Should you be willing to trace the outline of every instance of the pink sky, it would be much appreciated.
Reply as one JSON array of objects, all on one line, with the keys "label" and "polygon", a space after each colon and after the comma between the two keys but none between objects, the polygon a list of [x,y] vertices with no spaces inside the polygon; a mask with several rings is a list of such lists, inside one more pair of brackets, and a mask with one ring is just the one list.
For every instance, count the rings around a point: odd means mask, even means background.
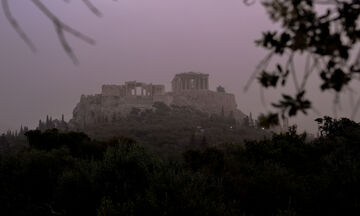
[{"label": "pink sky", "polygon": [[[255,82],[249,92],[244,92],[243,87],[261,58],[267,53],[254,45],[254,40],[261,36],[261,31],[276,28],[268,19],[264,10],[259,3],[250,7],[245,6],[241,0],[120,0],[116,2],[109,0],[93,0],[105,17],[99,18],[92,15],[80,1],[73,1],[69,4],[59,1],[42,1],[47,5],[65,22],[96,39],[96,46],[90,46],[69,35],[69,40],[80,60],[80,66],[74,66],[65,54],[58,42],[53,28],[48,20],[27,0],[10,1],[13,12],[38,48],[39,52],[34,54],[26,47],[6,21],[4,15],[0,14],[0,134],[7,129],[17,129],[21,125],[35,126],[40,118],[44,119],[48,115],[59,118],[63,113],[68,120],[72,115],[72,111],[82,94],[90,94],[99,93],[102,84],[120,84],[129,80],[166,84],[167,90],[170,90],[170,81],[176,73],[188,71],[204,72],[210,74],[210,86],[213,90],[220,84],[226,87],[227,91],[235,94],[239,109],[246,114],[252,112],[255,116],[262,112],[266,112],[269,107],[263,107],[259,95],[258,86]],[[323,114],[332,115],[331,95],[319,93],[317,84],[314,80],[310,85],[311,98],[315,100],[315,106]],[[316,127],[312,120],[318,116],[312,112],[308,117],[301,116],[290,122],[298,124],[300,128],[315,131]],[[278,97],[280,91],[269,91],[265,93],[268,102]],[[341,115],[349,116],[349,106],[345,100]],[[288,93],[293,93],[291,87],[284,90]]]}]

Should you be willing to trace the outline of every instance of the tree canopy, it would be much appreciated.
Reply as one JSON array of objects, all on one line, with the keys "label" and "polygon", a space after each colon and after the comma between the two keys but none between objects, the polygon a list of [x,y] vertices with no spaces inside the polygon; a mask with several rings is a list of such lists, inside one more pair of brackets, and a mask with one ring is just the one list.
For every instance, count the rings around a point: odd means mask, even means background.
[{"label": "tree canopy", "polygon": [[[271,20],[281,26],[279,30],[269,31],[264,31],[262,37],[256,41],[257,45],[269,51],[268,55],[260,62],[245,89],[249,88],[252,81],[257,79],[261,86],[265,88],[275,88],[287,85],[291,85],[289,79],[292,79],[292,84],[296,90],[295,95],[283,94],[280,101],[272,103],[273,107],[278,108],[280,116],[295,116],[299,112],[307,114],[308,110],[312,108],[312,103],[307,97],[307,89],[306,84],[312,74],[317,73],[321,80],[320,89],[324,92],[333,92],[338,99],[340,92],[350,89],[350,81],[358,82],[360,78],[360,50],[358,50],[360,38],[360,28],[359,24],[360,10],[360,0],[355,0],[343,1],[331,0],[327,1],[309,0],[265,0],[261,3],[265,8]],[[304,67],[303,78],[298,78],[301,74],[295,67],[295,56],[302,56],[306,59]],[[360,105],[360,97],[354,107],[353,116],[354,118]],[[273,60],[276,56],[282,58],[277,63]],[[272,119],[275,115],[271,113],[267,116]]]},{"label": "tree canopy", "polygon": [[135,140],[124,137],[118,137],[102,142],[91,140],[83,133],[73,132],[62,133],[56,130],[41,131],[30,131],[26,133],[30,146],[16,153],[0,152],[0,212],[4,215],[123,215],[211,215],[215,216],[248,215],[358,215],[360,211],[359,207],[360,193],[360,173],[358,168],[360,164],[360,125],[348,119],[334,119],[327,117],[318,120],[321,134],[317,139],[309,140],[306,134],[298,134],[295,127],[282,134],[275,134],[271,137],[255,141],[248,141],[243,145],[226,144],[213,147],[211,141],[204,140],[204,145],[192,147],[183,151],[180,158],[163,158],[146,150]]}]

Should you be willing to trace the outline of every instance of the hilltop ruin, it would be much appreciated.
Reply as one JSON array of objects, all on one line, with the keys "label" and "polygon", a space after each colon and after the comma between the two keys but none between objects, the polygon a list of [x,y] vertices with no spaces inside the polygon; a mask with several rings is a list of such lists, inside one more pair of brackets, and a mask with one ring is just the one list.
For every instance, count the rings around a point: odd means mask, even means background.
[{"label": "hilltop ruin", "polygon": [[103,85],[101,93],[94,95],[82,95],[80,101],[73,110],[73,117],[70,121],[70,125],[76,128],[84,128],[89,125],[115,120],[126,116],[134,107],[141,110],[152,109],[155,102],[161,102],[168,105],[185,106],[189,106],[204,112],[211,114],[219,114],[232,115],[239,120],[245,116],[241,111],[237,109],[237,105],[233,94],[225,92],[222,87],[215,91],[209,90],[209,74],[190,72],[183,73],[176,74],[172,81],[172,91],[166,93],[164,85],[156,84],[150,84],[134,81],[125,82],[123,85]]}]

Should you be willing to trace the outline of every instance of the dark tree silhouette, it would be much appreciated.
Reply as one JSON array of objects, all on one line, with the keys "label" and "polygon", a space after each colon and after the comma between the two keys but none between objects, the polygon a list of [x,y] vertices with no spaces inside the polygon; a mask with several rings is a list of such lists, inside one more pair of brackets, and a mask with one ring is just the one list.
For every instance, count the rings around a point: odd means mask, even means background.
[{"label": "dark tree silhouette", "polygon": [[[306,98],[306,84],[311,74],[318,73],[322,82],[320,86],[321,91],[333,92],[335,96],[335,103],[339,102],[339,92],[348,91],[352,93],[350,86],[350,81],[360,81],[360,50],[357,50],[360,43],[360,29],[359,25],[360,9],[360,0],[354,0],[343,1],[333,0],[324,1],[316,0],[265,0],[261,2],[273,22],[281,24],[280,30],[274,31],[264,31],[261,39],[256,41],[256,44],[269,51],[268,55],[260,61],[248,83],[245,87],[246,91],[254,80],[258,80],[261,86],[265,88],[275,88],[289,84],[288,79],[292,79],[296,90],[295,95],[283,94],[281,100],[271,104],[280,111],[276,115],[284,116],[296,116],[299,111],[307,115],[308,110],[313,108],[311,101]],[[296,70],[295,61],[295,57],[304,56],[306,60],[303,74]],[[360,97],[354,105],[352,117],[354,118],[360,105]],[[267,116],[262,116],[263,120],[268,117],[274,120],[274,113],[271,113]],[[322,12],[315,7],[321,5],[326,11]],[[281,57],[279,62],[274,62],[273,57]],[[301,74],[303,79],[298,79]],[[275,65],[274,69],[269,65]],[[245,1],[249,3],[255,2]]]}]

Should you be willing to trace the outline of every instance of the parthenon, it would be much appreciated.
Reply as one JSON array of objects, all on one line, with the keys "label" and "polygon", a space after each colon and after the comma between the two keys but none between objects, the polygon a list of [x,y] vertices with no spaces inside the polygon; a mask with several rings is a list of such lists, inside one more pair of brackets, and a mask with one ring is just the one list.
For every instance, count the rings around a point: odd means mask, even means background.
[{"label": "parthenon", "polygon": [[179,92],[187,90],[208,90],[209,87],[208,82],[209,75],[207,74],[192,72],[188,72],[184,73],[176,74],[173,80],[172,81],[172,88],[173,92]]}]

